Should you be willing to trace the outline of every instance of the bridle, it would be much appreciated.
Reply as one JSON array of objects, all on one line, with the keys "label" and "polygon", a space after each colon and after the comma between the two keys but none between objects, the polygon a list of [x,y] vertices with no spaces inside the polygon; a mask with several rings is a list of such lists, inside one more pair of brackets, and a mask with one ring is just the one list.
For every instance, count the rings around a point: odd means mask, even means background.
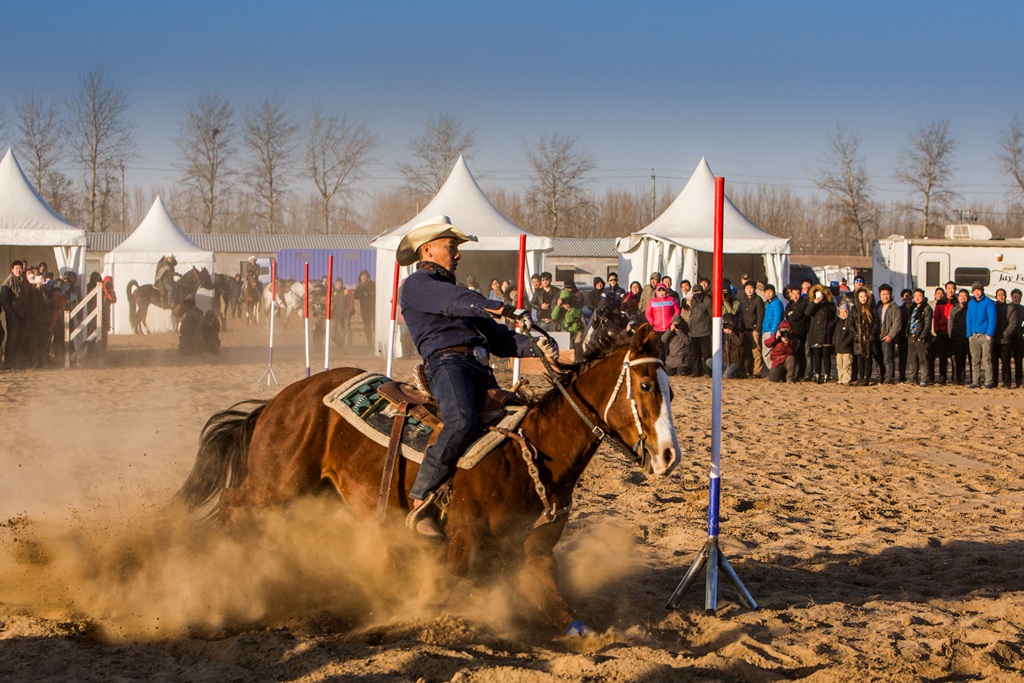
[{"label": "bridle", "polygon": [[[550,379],[587,427],[597,438],[598,445],[607,437],[611,445],[634,464],[644,468],[649,460],[649,453],[645,447],[646,435],[643,428],[639,407],[634,396],[630,369],[639,365],[653,363],[663,366],[663,360],[653,357],[646,357],[631,359],[631,350],[626,351],[615,387],[605,407],[602,417],[606,424],[608,412],[615,401],[623,382],[626,386],[626,396],[630,403],[631,412],[638,435],[638,440],[631,449],[619,439],[603,430],[590,419],[561,383],[548,358],[538,349],[538,353]],[[661,400],[667,400],[666,396]]]},{"label": "bridle", "polygon": [[[605,407],[603,418],[606,424],[608,423],[608,412],[615,401],[621,386],[625,381],[626,389],[626,396],[630,403],[631,412],[638,435],[638,440],[632,449],[634,461],[642,465],[646,464],[648,451],[645,446],[646,436],[643,427],[639,408],[633,390],[630,368],[641,364],[656,363],[663,368],[664,364],[660,358],[646,357],[630,360],[631,350],[628,350],[624,358],[621,371],[613,391]],[[667,397],[662,397],[662,400],[667,400]]]}]

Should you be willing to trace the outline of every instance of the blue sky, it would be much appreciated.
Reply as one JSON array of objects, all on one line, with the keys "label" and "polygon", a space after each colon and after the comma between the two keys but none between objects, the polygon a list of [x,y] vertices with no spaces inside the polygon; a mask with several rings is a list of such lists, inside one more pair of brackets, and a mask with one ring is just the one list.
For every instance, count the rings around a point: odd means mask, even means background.
[{"label": "blue sky", "polygon": [[127,183],[147,188],[173,183],[177,151],[170,139],[177,134],[184,106],[206,91],[228,96],[237,112],[276,91],[300,120],[317,99],[336,112],[367,120],[382,141],[367,192],[401,183],[394,168],[428,117],[451,112],[476,133],[477,147],[471,167],[485,186],[523,187],[528,170],[522,145],[554,132],[577,136],[580,149],[597,155],[596,188],[649,188],[651,168],[676,193],[703,154],[729,184],[766,182],[808,193],[807,171],[820,165],[826,135],[840,120],[863,138],[862,151],[882,199],[906,194],[891,178],[899,147],[924,124],[946,118],[957,141],[955,181],[964,197],[1001,202],[1009,185],[992,160],[999,130],[1024,112],[1024,54],[1018,35],[1024,23],[1024,2],[601,2],[261,2],[40,2],[6,6],[5,56],[0,68],[0,104],[13,121],[15,96],[32,83],[43,97],[67,97],[76,90],[80,74],[99,65],[130,97],[142,159],[129,165]]}]

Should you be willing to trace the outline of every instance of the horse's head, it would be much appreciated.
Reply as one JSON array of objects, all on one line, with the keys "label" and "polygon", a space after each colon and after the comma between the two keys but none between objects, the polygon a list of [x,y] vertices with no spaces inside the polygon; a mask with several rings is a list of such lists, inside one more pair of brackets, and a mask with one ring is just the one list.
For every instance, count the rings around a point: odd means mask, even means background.
[{"label": "horse's head", "polygon": [[214,289],[214,283],[208,270],[205,267],[198,271],[194,266],[193,269],[196,273],[201,287],[205,289],[212,290]]},{"label": "horse's head", "polygon": [[646,323],[635,332],[628,349],[621,357],[618,375],[611,395],[603,409],[605,421],[627,446],[631,446],[640,464],[658,476],[668,475],[679,463],[681,455],[671,409],[672,391],[660,357],[657,333]]}]

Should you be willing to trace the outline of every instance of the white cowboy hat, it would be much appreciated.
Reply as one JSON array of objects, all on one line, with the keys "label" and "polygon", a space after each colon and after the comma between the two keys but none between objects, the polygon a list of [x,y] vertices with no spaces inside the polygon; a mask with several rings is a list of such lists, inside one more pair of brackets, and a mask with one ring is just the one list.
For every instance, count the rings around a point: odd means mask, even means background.
[{"label": "white cowboy hat", "polygon": [[478,241],[477,237],[466,234],[452,225],[451,220],[447,215],[437,215],[423,221],[412,228],[402,239],[397,249],[396,258],[399,265],[406,266],[414,264],[418,261],[418,249],[426,243],[443,238],[455,238],[459,244],[469,241]]}]

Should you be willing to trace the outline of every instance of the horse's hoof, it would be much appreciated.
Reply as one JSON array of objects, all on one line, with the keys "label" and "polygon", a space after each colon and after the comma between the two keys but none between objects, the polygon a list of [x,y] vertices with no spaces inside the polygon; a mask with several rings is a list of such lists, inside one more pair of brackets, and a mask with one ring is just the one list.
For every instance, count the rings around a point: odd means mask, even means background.
[{"label": "horse's hoof", "polygon": [[595,631],[579,620],[573,620],[564,631],[566,637],[582,637],[595,635]]}]

